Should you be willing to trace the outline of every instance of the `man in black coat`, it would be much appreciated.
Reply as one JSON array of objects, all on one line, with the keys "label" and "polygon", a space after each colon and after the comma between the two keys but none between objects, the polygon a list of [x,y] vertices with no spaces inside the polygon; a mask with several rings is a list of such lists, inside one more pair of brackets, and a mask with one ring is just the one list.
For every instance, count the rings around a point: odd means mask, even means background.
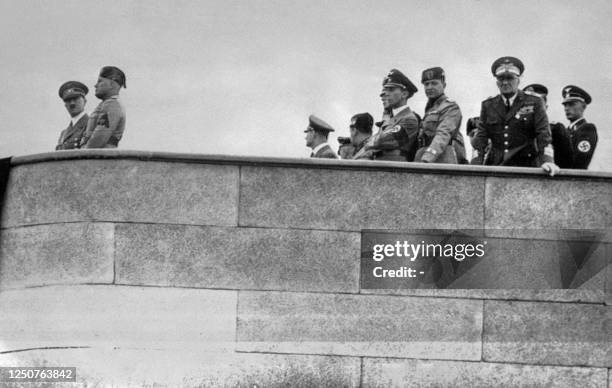
[{"label": "man in black coat", "polygon": [[[473,148],[477,151],[478,155],[474,160],[476,164],[534,167],[540,167],[552,176],[560,169],[554,163],[550,129],[543,101],[539,97],[527,94],[518,89],[520,78],[524,70],[524,65],[519,59],[512,57],[503,57],[496,60],[491,67],[491,71],[496,78],[500,94],[483,101],[481,110],[479,127],[472,141]],[[485,161],[484,154],[490,138],[491,148]]]},{"label": "man in black coat", "polygon": [[570,149],[565,151],[566,158],[562,163],[562,167],[576,169],[587,169],[593,156],[598,140],[597,130],[594,124],[588,123],[584,117],[584,111],[587,105],[591,103],[592,99],[590,95],[582,89],[576,86],[568,85],[562,91],[563,103],[567,119],[570,121],[566,134],[568,139],[565,143]]}]

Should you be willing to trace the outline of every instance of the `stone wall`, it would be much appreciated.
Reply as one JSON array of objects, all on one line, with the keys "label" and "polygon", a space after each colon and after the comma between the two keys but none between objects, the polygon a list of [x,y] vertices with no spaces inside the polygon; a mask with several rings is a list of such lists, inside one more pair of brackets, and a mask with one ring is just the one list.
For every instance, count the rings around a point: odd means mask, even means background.
[{"label": "stone wall", "polygon": [[[76,366],[80,385],[256,386],[473,387],[509,386],[610,387],[611,341],[612,265],[600,266],[579,288],[562,290],[475,290],[453,289],[367,290],[360,287],[359,277],[361,229],[474,228],[493,235],[499,229],[612,229],[612,173],[566,171],[551,179],[535,169],[316,160],[189,155],[120,151],[68,151],[14,158],[3,211],[0,248],[0,366]],[[598,253],[603,258],[612,256],[609,238]],[[477,275],[496,277],[490,268]]]}]

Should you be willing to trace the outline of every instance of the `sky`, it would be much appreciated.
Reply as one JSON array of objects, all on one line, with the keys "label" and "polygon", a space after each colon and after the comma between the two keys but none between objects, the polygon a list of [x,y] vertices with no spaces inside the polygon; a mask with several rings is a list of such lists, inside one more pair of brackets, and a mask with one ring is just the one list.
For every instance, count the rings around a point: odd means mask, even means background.
[{"label": "sky", "polygon": [[103,0],[23,1],[5,0],[0,4],[0,65],[4,75],[4,92],[0,98],[0,156],[35,154],[54,150],[60,133],[69,124],[69,117],[58,95],[59,85],[68,80],[79,80],[91,88],[85,111],[92,112],[99,102],[92,92],[101,66],[114,65],[125,71],[128,86],[119,93],[127,114],[127,125],[119,149],[190,153],[287,157],[308,157],[303,132],[312,113],[335,127],[329,142],[337,149],[336,136],[346,136],[351,115],[369,111],[378,121],[383,113],[379,95],[382,80],[392,67],[403,71],[420,89],[407,103],[422,116],[426,100],[419,77],[425,68],[443,66],[447,76],[446,94],[460,105],[463,114],[462,133],[468,118],[479,115],[481,101],[499,93],[489,67],[496,58],[507,55],[519,57],[526,67],[520,84],[541,83],[549,87],[549,120],[567,124],[561,103],[561,89],[568,84],[580,86],[594,97],[584,116],[598,127],[599,143],[589,170],[612,171],[612,132],[607,124],[612,100],[612,1],[598,0],[582,2],[565,0],[461,1],[434,0],[426,1],[286,1],[265,0],[233,1],[149,1]]}]

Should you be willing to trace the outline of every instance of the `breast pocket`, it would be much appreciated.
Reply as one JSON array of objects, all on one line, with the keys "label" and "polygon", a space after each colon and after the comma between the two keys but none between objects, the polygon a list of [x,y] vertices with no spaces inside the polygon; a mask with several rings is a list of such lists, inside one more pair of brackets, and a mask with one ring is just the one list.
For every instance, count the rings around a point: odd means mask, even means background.
[{"label": "breast pocket", "polygon": [[436,129],[440,120],[440,115],[437,113],[433,114],[429,114],[424,118],[422,123],[423,133],[428,136],[432,136],[435,135]]}]

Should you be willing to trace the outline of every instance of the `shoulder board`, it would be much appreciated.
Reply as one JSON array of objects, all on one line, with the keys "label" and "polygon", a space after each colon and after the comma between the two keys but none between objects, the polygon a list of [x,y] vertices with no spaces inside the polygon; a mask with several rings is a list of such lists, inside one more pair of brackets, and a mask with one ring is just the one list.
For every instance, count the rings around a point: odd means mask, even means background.
[{"label": "shoulder board", "polygon": [[490,96],[484,100],[485,101],[482,102],[491,100],[493,99],[497,97],[498,96]]}]

